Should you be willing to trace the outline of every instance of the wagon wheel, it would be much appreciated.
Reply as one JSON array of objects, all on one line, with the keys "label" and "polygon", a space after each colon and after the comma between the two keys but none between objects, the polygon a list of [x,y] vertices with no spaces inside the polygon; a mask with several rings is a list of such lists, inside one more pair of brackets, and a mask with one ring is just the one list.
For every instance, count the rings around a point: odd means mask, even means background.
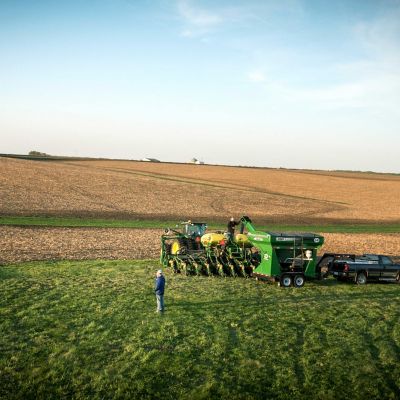
[{"label": "wagon wheel", "polygon": [[290,275],[284,274],[281,278],[280,282],[281,286],[286,287],[290,287],[292,284],[292,277]]},{"label": "wagon wheel", "polygon": [[293,282],[295,287],[298,288],[303,287],[305,283],[305,279],[304,275],[295,275]]}]

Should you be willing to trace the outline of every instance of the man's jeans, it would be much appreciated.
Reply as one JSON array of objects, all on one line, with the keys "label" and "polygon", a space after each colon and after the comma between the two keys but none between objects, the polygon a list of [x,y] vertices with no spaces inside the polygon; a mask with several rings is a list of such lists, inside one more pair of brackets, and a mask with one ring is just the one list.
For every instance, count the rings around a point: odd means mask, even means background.
[{"label": "man's jeans", "polygon": [[160,295],[156,294],[157,306],[157,311],[161,312],[164,311],[164,295]]}]

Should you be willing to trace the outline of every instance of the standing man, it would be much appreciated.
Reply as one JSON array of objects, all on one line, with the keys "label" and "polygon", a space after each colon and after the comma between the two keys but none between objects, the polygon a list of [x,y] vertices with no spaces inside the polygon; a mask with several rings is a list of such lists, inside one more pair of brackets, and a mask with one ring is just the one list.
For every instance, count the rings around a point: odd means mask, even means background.
[{"label": "standing man", "polygon": [[164,310],[164,297],[165,279],[163,275],[163,274],[161,269],[157,271],[155,281],[155,286],[154,290],[156,295],[157,305],[157,312],[163,312]]},{"label": "standing man", "polygon": [[234,236],[235,226],[240,224],[238,223],[240,222],[236,222],[232,216],[229,221],[227,226],[228,236],[229,240],[233,240]]}]

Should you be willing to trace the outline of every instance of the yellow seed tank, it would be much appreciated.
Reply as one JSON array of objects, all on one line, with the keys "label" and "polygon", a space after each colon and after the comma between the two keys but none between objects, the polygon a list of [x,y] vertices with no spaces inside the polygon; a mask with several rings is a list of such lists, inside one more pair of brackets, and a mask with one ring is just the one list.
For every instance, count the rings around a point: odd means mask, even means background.
[{"label": "yellow seed tank", "polygon": [[225,239],[223,234],[219,233],[207,233],[209,234],[204,234],[201,238],[201,242],[204,247],[213,247],[218,245]]}]

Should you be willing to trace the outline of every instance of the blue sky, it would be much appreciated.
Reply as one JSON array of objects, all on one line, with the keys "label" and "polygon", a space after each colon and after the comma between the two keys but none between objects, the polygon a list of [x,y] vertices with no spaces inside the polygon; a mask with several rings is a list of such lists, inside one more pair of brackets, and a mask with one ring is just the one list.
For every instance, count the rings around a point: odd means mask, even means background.
[{"label": "blue sky", "polygon": [[0,152],[21,153],[37,150],[59,155],[96,156],[135,159],[154,157],[162,160],[185,162],[196,156],[208,163],[297,168],[367,170],[400,173],[400,0],[378,1],[310,1],[302,0],[261,1],[133,0],[44,1],[0,0]]}]

